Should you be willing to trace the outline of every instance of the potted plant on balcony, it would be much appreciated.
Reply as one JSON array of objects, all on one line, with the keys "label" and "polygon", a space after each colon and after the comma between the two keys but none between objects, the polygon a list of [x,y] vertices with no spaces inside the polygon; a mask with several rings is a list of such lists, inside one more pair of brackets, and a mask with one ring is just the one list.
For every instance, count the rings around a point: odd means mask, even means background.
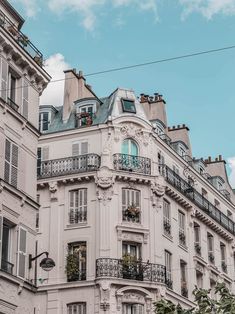
[{"label": "potted plant on balcony", "polygon": [[10,33],[15,37],[17,36],[18,32],[17,28],[15,26],[11,25],[10,24],[7,28]]},{"label": "potted plant on balcony", "polygon": [[182,230],[181,232],[180,230],[179,235],[180,244],[185,245],[186,245],[186,237],[184,232]]},{"label": "potted plant on balcony", "polygon": [[187,297],[188,297],[188,292],[187,285],[186,281],[182,281],[181,284],[181,292],[182,296]]},{"label": "potted plant on balcony", "polygon": [[122,267],[123,278],[128,279],[136,279],[137,271],[137,260],[136,256],[133,256],[127,253],[125,254],[124,254],[121,261]]},{"label": "potted plant on balcony", "polygon": [[215,258],[213,253],[211,251],[208,256],[209,261],[212,263],[214,263]]},{"label": "potted plant on balcony", "polygon": [[29,38],[25,35],[23,34],[18,37],[18,42],[24,47],[26,47],[28,45],[29,41]]},{"label": "potted plant on balcony", "polygon": [[172,233],[171,232],[171,225],[169,221],[167,220],[165,220],[164,223],[164,231],[168,234]]},{"label": "potted plant on balcony", "polygon": [[199,243],[195,243],[194,248],[195,246],[195,250],[197,254],[201,255],[201,245]]},{"label": "potted plant on balcony", "polygon": [[221,266],[223,272],[227,273],[227,265],[225,261],[222,261]]},{"label": "potted plant on balcony", "polygon": [[43,62],[42,57],[37,55],[36,54],[33,58],[36,63],[41,66],[42,66]]},{"label": "potted plant on balcony", "polygon": [[125,216],[130,219],[139,219],[140,210],[139,207],[138,207],[134,204],[132,202],[132,204],[128,206],[124,213]]},{"label": "potted plant on balcony", "polygon": [[80,248],[76,248],[73,252],[68,253],[67,257],[66,258],[66,266],[65,270],[67,275],[68,281],[74,281],[81,280],[85,280],[86,275],[80,267],[81,262],[85,262],[86,258],[83,256],[82,256],[85,251],[86,253],[86,249],[85,245],[84,247],[81,246]]}]

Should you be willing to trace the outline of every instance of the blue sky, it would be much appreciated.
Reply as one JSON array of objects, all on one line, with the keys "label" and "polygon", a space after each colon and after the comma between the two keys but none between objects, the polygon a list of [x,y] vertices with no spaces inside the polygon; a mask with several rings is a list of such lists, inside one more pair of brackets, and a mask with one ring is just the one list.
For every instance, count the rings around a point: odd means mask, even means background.
[{"label": "blue sky", "polygon": [[[94,72],[111,68],[176,56],[211,49],[235,45],[235,0],[76,0],[10,0],[11,4],[16,7],[26,20],[23,30],[43,53],[46,60],[46,67],[55,79],[63,77],[63,70],[67,68],[81,69],[86,73]],[[234,131],[235,109],[235,49],[228,51],[158,64],[130,70],[90,77],[87,81],[100,97],[108,95],[117,87],[124,87],[133,88],[138,96],[141,92],[152,94],[156,92],[162,93],[167,103],[168,121],[169,125],[186,123],[190,129],[193,153],[196,157],[216,156],[222,154],[226,160],[235,156]],[[43,97],[42,102],[61,104],[61,84],[57,83],[50,87]],[[235,185],[235,157],[229,161],[233,171],[233,185]]]}]

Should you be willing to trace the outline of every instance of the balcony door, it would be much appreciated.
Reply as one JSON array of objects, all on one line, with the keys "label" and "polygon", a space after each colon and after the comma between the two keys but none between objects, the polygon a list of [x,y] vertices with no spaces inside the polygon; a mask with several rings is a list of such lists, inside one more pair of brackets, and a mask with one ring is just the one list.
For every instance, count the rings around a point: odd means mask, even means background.
[{"label": "balcony door", "polygon": [[144,305],[135,303],[131,304],[125,303],[127,304],[123,304],[123,309],[122,313],[125,314],[144,314]]},{"label": "balcony door", "polygon": [[133,156],[138,156],[138,147],[136,143],[131,139],[125,139],[122,144],[122,154],[125,154]]},{"label": "balcony door", "polygon": [[123,242],[122,247],[123,256],[127,256],[126,255],[130,256],[133,260],[137,260],[141,258],[141,244],[132,242],[131,243],[127,242]]}]

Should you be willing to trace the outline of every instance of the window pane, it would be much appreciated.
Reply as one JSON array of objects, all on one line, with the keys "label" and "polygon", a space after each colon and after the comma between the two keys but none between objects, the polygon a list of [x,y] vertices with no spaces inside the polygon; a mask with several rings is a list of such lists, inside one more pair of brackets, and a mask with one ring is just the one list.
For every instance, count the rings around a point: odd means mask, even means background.
[{"label": "window pane", "polygon": [[129,153],[128,144],[128,140],[124,140],[122,144],[122,154],[128,154]]}]

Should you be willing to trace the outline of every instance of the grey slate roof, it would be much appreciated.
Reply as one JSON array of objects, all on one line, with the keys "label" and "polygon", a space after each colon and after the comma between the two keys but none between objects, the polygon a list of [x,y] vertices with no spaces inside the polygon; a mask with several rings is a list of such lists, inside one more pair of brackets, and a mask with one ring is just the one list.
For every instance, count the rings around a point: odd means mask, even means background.
[{"label": "grey slate roof", "polygon": [[[76,126],[76,113],[75,106],[73,109],[67,122],[63,124],[63,106],[59,106],[61,107],[56,107],[57,112],[54,114],[51,122],[47,131],[43,132],[45,134],[74,129]],[[111,95],[108,97],[100,98],[100,99],[102,103],[99,108],[93,120],[93,121],[92,125],[96,125],[104,123],[106,123],[109,115],[111,114],[113,101],[111,105],[110,102],[112,99]]]}]

